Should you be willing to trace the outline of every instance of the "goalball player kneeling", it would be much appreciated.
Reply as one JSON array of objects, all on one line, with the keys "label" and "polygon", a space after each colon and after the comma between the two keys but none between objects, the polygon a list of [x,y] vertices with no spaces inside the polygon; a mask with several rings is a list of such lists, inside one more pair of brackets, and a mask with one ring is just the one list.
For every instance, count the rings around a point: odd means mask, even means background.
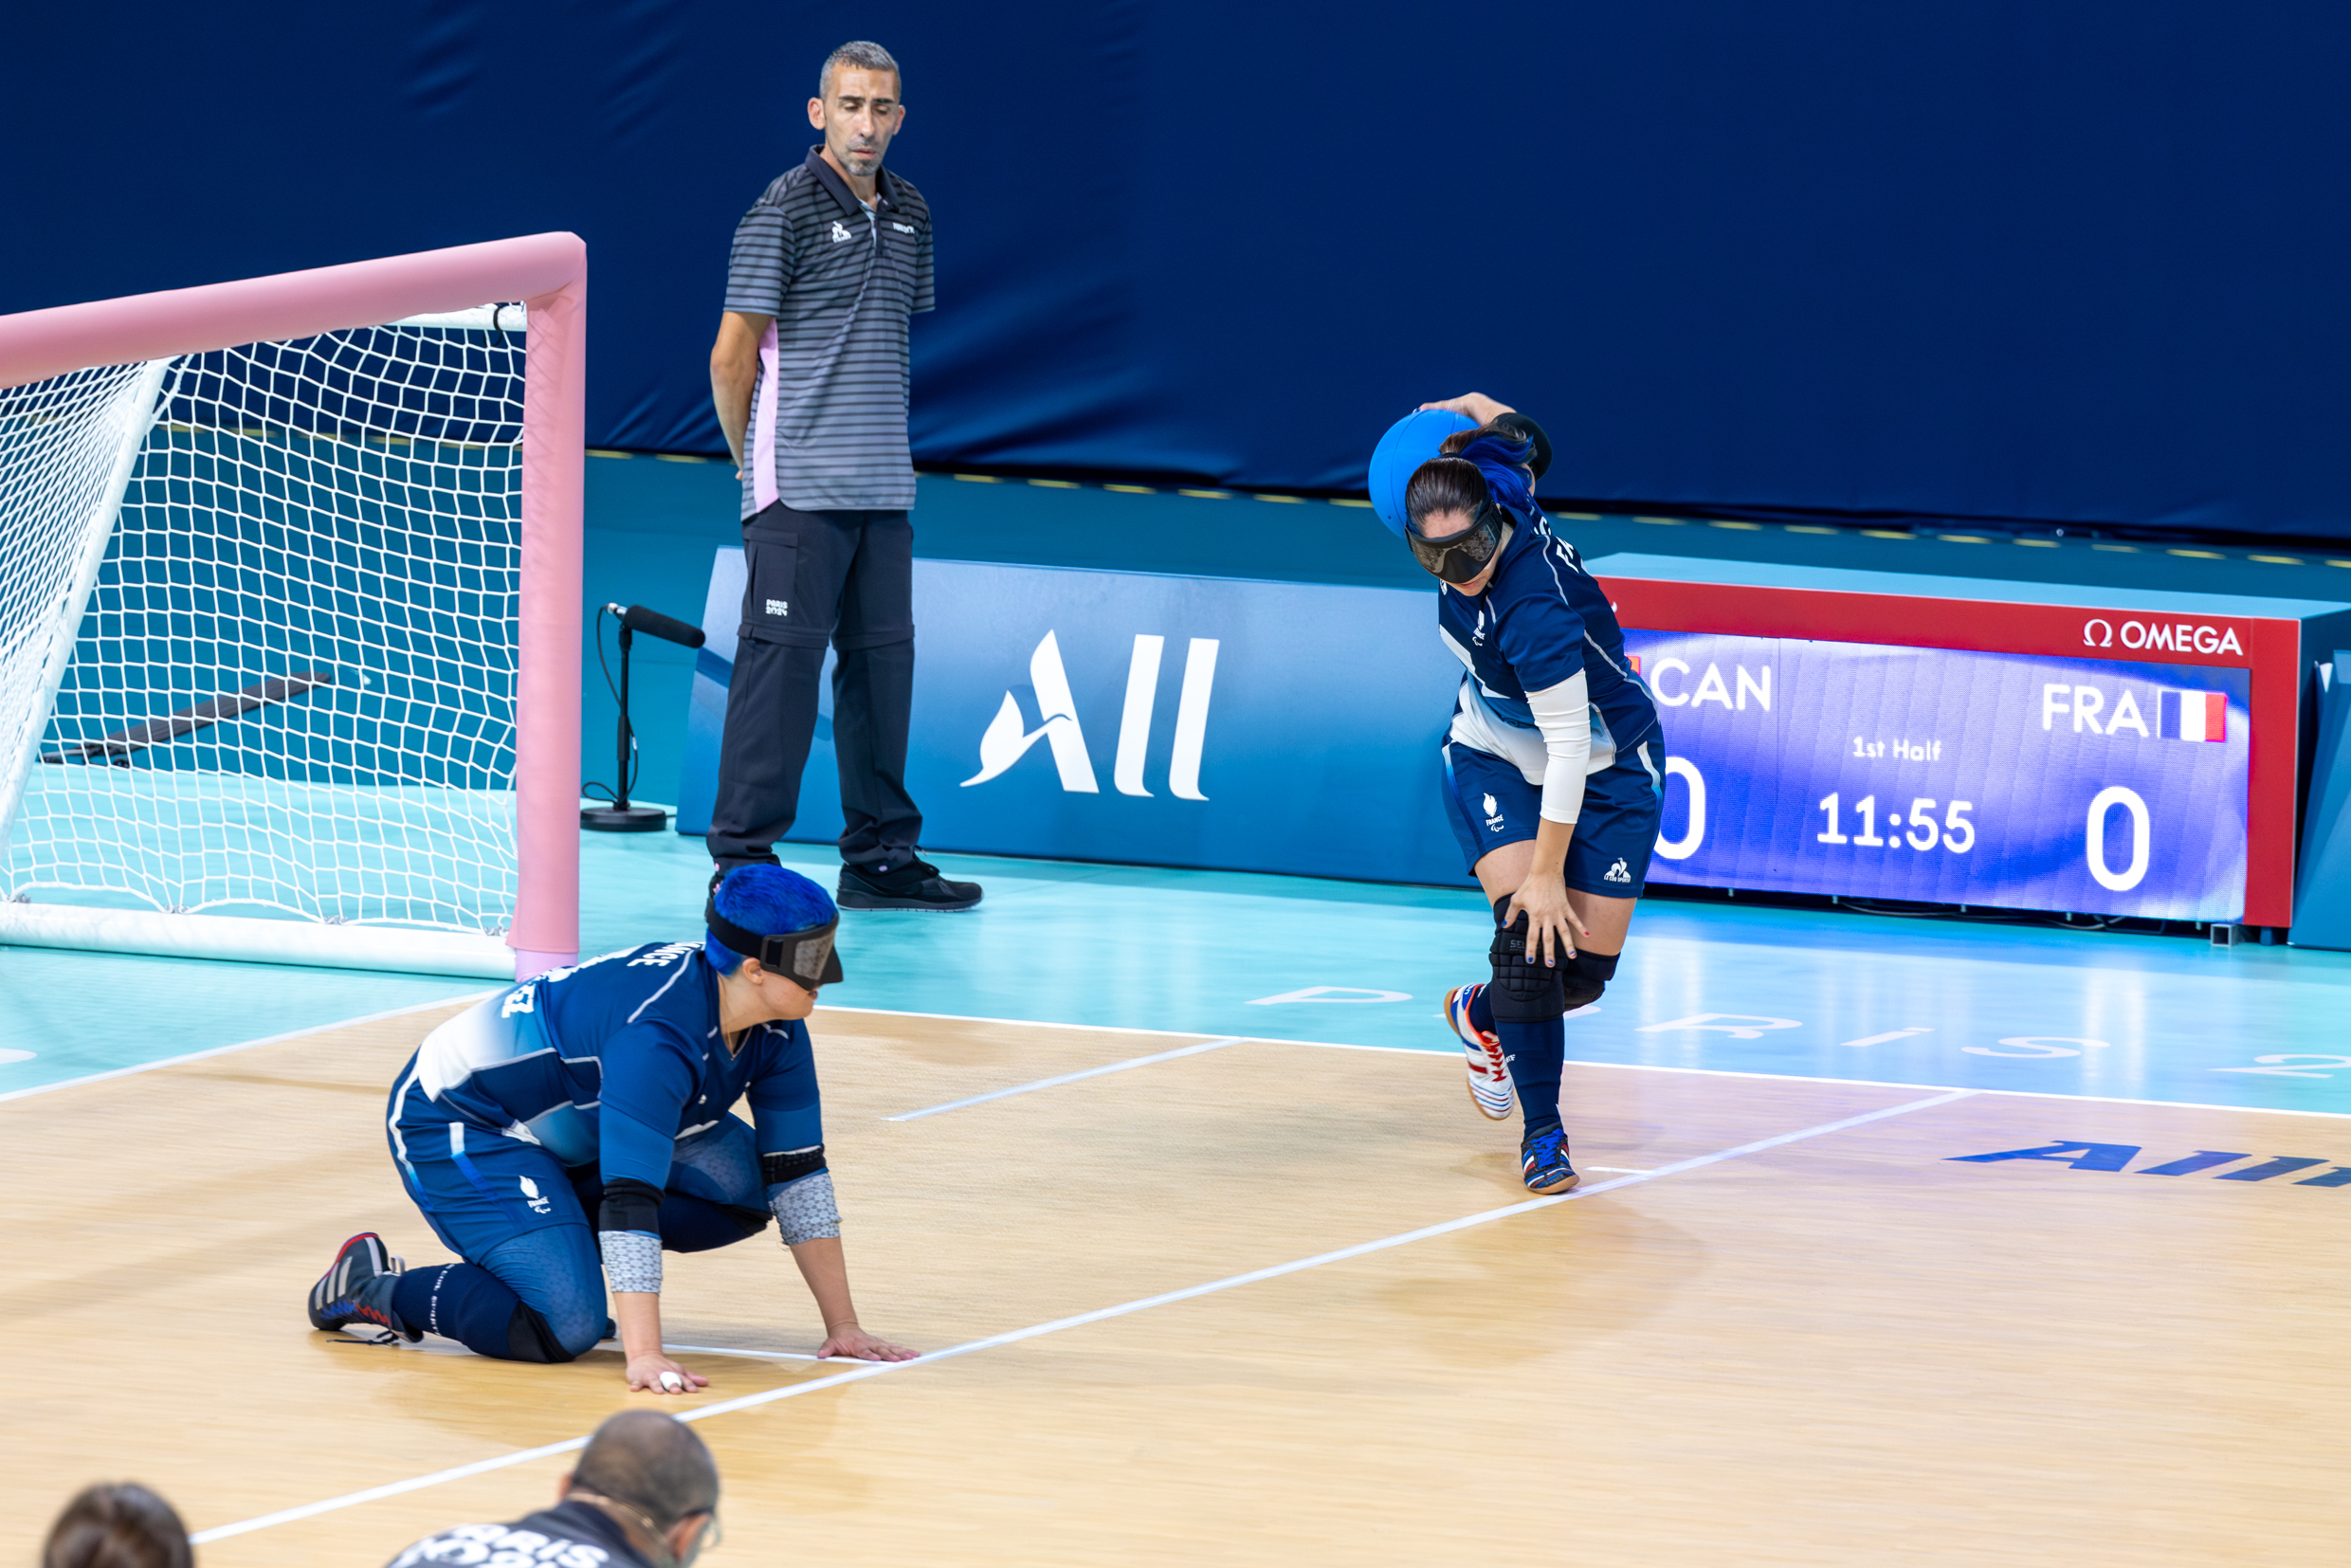
[{"label": "goalball player kneeling", "polygon": [[[659,1307],[664,1250],[700,1251],[738,1242],[775,1223],[817,1304],[827,1331],[819,1355],[902,1361],[917,1354],[864,1331],[851,1305],[806,1019],[822,985],[841,979],[833,902],[811,880],[772,865],[733,870],[710,896],[703,940],[633,947],[547,973],[483,1002],[434,1029],[398,1077],[388,1107],[390,1148],[408,1192],[442,1242],[465,1261],[407,1271],[373,1231],[350,1238],[309,1295],[309,1321],[321,1331],[369,1323],[413,1341],[431,1331],[493,1358],[569,1362],[613,1331],[604,1304],[609,1282],[630,1388],[677,1394],[708,1382],[664,1355]],[[746,1099],[752,1122],[731,1114]]]},{"label": "goalball player kneeling", "polygon": [[1507,1118],[1515,1097],[1523,1109],[1522,1181],[1537,1194],[1566,1192],[1577,1183],[1558,1109],[1566,1014],[1597,999],[1613,975],[1660,827],[1663,757],[1656,708],[1629,659],[1608,597],[1534,501],[1530,487],[1549,465],[1550,443],[1533,420],[1475,393],[1422,408],[1384,435],[1371,465],[1372,498],[1384,521],[1406,539],[1422,567],[1439,579],[1439,637],[1467,667],[1441,755],[1448,816],[1494,914],[1490,981],[1454,988],[1444,1012],[1467,1050],[1470,1097],[1489,1119]]}]

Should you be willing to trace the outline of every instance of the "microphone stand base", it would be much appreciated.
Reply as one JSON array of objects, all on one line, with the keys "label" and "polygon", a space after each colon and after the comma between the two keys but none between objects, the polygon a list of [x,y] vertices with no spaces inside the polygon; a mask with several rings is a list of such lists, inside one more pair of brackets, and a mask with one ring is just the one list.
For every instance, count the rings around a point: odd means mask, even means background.
[{"label": "microphone stand base", "polygon": [[610,832],[641,832],[659,831],[666,826],[668,813],[660,807],[638,805],[584,807],[579,811],[582,830]]}]

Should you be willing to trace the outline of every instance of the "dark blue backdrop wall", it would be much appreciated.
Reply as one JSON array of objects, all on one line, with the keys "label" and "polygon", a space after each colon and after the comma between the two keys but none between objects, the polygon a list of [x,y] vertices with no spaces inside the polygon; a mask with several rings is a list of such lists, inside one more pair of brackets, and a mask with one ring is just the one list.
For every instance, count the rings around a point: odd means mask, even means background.
[{"label": "dark blue backdrop wall", "polygon": [[1176,476],[1253,488],[1354,488],[1377,430],[1413,401],[1475,386],[1538,411],[1561,438],[1555,491],[1594,501],[1887,512],[2313,535],[2351,534],[2351,212],[2341,185],[2351,137],[2351,11],[2314,4],[2009,0],[1892,8],[1870,0],[1420,5],[1142,0],[993,7],[922,0],[887,8],[748,0],[262,4],[27,9],[0,57],[11,154],[0,165],[0,311],[552,228],[582,232],[592,252],[592,442],[639,449],[718,451],[703,370],[734,219],[812,140],[801,112],[821,55],[846,36],[877,35],[905,63],[909,122],[890,163],[922,187],[938,216],[940,310],[916,328],[915,432],[922,463]]}]

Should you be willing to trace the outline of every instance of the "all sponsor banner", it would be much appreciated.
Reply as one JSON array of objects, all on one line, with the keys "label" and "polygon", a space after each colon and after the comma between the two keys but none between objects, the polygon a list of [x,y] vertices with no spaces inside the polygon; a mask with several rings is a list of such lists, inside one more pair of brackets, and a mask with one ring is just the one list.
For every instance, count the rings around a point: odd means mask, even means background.
[{"label": "all sponsor banner", "polygon": [[[1438,744],[1450,717],[1461,668],[1438,645],[1428,593],[917,559],[914,579],[918,660],[908,777],[929,848],[1436,884],[1468,882],[1440,808]],[[745,577],[740,549],[717,551],[694,685],[677,822],[680,832],[707,831]],[[829,674],[793,840],[829,842],[841,829]]]}]

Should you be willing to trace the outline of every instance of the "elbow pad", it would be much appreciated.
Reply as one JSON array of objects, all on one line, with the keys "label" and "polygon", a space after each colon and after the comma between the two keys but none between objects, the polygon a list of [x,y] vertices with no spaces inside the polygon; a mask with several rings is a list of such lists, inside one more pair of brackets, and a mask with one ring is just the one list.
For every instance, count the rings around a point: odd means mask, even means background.
[{"label": "elbow pad", "polygon": [[1523,413],[1513,411],[1499,416],[1492,422],[1494,426],[1512,430],[1530,443],[1533,448],[1528,465],[1537,480],[1542,479],[1552,461],[1552,447],[1546,434],[1537,423]]}]

